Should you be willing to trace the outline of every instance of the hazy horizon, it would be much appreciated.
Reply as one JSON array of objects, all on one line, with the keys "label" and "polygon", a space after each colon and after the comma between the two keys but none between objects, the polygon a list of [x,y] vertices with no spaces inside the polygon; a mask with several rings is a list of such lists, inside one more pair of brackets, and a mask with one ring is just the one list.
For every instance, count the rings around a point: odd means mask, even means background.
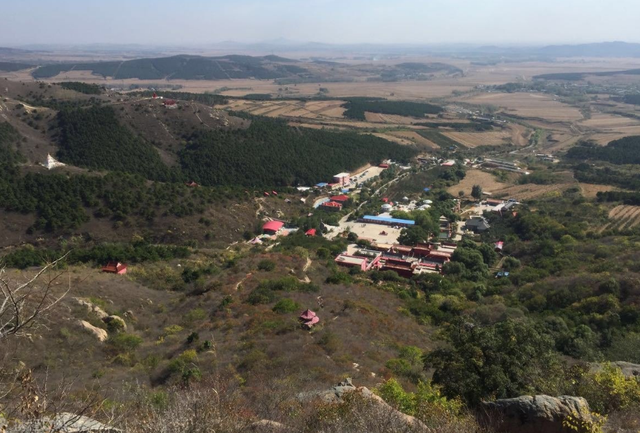
[{"label": "hazy horizon", "polygon": [[620,0],[610,5],[598,0],[567,0],[563,1],[541,0],[527,6],[504,0],[487,0],[483,3],[471,0],[396,0],[393,4],[379,0],[342,2],[335,0],[317,0],[302,2],[287,0],[260,1],[254,0],[238,0],[234,2],[191,0],[180,2],[140,0],[134,3],[121,0],[84,2],[80,0],[63,0],[52,2],[41,0],[25,0],[4,5],[4,16],[8,18],[0,29],[0,46],[122,44],[157,46],[205,45],[231,41],[243,43],[257,43],[283,39],[300,43],[311,42],[335,44],[427,44],[522,45],[570,44],[613,41],[640,42],[634,21],[640,14],[640,3],[629,0]]}]

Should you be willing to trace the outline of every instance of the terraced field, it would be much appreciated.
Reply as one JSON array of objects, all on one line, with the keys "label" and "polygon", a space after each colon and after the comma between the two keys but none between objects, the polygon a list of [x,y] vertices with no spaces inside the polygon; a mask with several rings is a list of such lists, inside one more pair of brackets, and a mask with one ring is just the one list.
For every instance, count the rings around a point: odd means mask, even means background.
[{"label": "terraced field", "polygon": [[609,212],[609,218],[611,222],[603,227],[602,230],[628,230],[640,226],[640,206],[622,205],[618,205]]}]

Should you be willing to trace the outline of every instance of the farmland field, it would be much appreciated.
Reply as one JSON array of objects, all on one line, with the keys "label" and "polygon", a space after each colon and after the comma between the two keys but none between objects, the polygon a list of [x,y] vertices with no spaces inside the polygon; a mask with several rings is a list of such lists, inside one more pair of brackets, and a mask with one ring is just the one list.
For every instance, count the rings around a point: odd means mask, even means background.
[{"label": "farmland field", "polygon": [[457,98],[456,100],[462,102],[479,105],[490,105],[498,107],[506,114],[513,114],[518,116],[544,119],[551,122],[559,122],[576,121],[584,118],[578,109],[569,105],[564,104],[555,100],[549,96],[541,94],[521,93],[485,93],[469,97]]},{"label": "farmland field", "polygon": [[451,139],[467,147],[472,148],[480,146],[499,146],[511,142],[511,138],[512,134],[506,130],[495,130],[497,131],[474,132],[442,131],[442,134]]},{"label": "farmland field", "polygon": [[603,230],[605,229],[622,230],[635,228],[640,225],[640,206],[620,205],[612,209],[609,213],[609,219],[613,221],[604,227]]}]

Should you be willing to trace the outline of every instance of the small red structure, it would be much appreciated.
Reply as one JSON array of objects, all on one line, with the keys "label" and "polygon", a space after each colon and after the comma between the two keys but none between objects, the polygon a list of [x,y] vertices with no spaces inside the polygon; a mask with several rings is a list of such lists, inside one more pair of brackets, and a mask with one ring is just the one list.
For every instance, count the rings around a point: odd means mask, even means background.
[{"label": "small red structure", "polygon": [[122,275],[122,274],[126,274],[127,270],[127,265],[119,262],[109,262],[107,265],[102,268],[102,272],[111,273]]},{"label": "small red structure", "polygon": [[503,241],[499,241],[494,244],[494,245],[496,252],[502,252],[503,250],[504,243]]},{"label": "small red structure", "polygon": [[284,227],[284,223],[280,221],[269,221],[263,225],[263,232],[266,234],[276,234]]},{"label": "small red structure", "polygon": [[384,169],[388,169],[389,168],[389,164],[386,164],[382,163],[384,164],[379,164],[379,167]]},{"label": "small red structure", "polygon": [[198,184],[194,181],[191,181],[186,183],[186,186],[191,187],[197,187],[200,185]]},{"label": "small red structure", "polygon": [[329,201],[331,202],[326,202],[320,205],[322,206],[319,206],[325,210],[334,211],[338,211],[342,210],[343,205],[340,203]]},{"label": "small red structure", "polygon": [[164,106],[169,108],[173,108],[177,107],[177,103],[176,101],[171,99],[166,99],[168,100],[164,100],[163,103]]},{"label": "small red structure", "polygon": [[382,198],[382,200],[384,203],[388,203],[389,201],[390,200],[386,197]]},{"label": "small red structure", "polygon": [[153,99],[157,99],[157,94],[154,92],[152,97]]},{"label": "small red structure", "polygon": [[277,196],[278,194],[274,189],[272,192],[273,195]]},{"label": "small red structure", "polygon": [[316,229],[314,228],[307,230],[305,233],[306,236],[315,236],[316,234]]},{"label": "small red structure", "polygon": [[349,198],[347,195],[341,194],[342,195],[332,196],[330,197],[330,201],[343,204],[349,200]]},{"label": "small red structure", "polygon": [[315,324],[319,323],[320,320],[316,313],[308,309],[307,308],[299,317],[299,319],[303,328],[307,329],[311,329]]},{"label": "small red structure", "polygon": [[265,191],[264,194],[264,196],[270,196],[270,194],[269,193]]}]

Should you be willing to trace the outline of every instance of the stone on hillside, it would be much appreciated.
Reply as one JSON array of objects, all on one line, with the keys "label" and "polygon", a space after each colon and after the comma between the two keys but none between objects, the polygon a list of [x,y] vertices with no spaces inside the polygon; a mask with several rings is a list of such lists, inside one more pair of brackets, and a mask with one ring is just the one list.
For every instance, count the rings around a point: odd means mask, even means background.
[{"label": "stone on hillside", "polygon": [[635,364],[627,362],[620,361],[614,362],[611,364],[621,369],[622,372],[627,378],[634,377],[640,378],[640,364]]},{"label": "stone on hillside", "polygon": [[384,417],[397,422],[406,426],[407,431],[416,432],[429,432],[430,430],[427,426],[415,417],[402,413],[391,406],[380,397],[365,387],[357,387],[353,385],[351,378],[348,378],[326,391],[307,392],[299,394],[298,397],[302,401],[315,399],[319,399],[326,403],[337,403],[342,402],[345,396],[350,393],[355,393],[369,401],[375,404],[377,411],[384,413]]},{"label": "stone on hillside", "polygon": [[[481,415],[483,422],[493,426],[497,432],[510,433],[563,433],[589,431],[572,428],[571,426],[590,426],[593,422],[592,416],[587,401],[580,397],[566,396],[554,397],[543,395],[536,396],[525,396],[482,403],[481,408]],[[565,423],[569,421],[570,425]]]},{"label": "stone on hillside", "polygon": [[286,426],[278,422],[269,420],[260,420],[253,423],[249,426],[248,431],[259,433],[277,433],[288,432],[291,430]]},{"label": "stone on hillside", "polygon": [[108,316],[109,316],[104,310],[90,302],[80,298],[74,298],[75,301],[80,305],[86,307],[87,311],[90,313],[94,313],[99,319],[103,319]]},{"label": "stone on hillside", "polygon": [[108,339],[108,332],[103,329],[94,326],[87,322],[83,320],[79,320],[79,325],[86,331],[98,339],[101,343]]},{"label": "stone on hillside", "polygon": [[88,417],[69,413],[61,413],[51,418],[48,417],[32,420],[18,424],[8,429],[6,433],[48,433],[52,432],[69,433],[121,433],[123,430],[108,426]]},{"label": "stone on hillside", "polygon": [[115,315],[111,315],[106,317],[102,318],[103,322],[108,326],[109,330],[114,331],[126,331],[127,327],[126,322],[120,317]]}]

